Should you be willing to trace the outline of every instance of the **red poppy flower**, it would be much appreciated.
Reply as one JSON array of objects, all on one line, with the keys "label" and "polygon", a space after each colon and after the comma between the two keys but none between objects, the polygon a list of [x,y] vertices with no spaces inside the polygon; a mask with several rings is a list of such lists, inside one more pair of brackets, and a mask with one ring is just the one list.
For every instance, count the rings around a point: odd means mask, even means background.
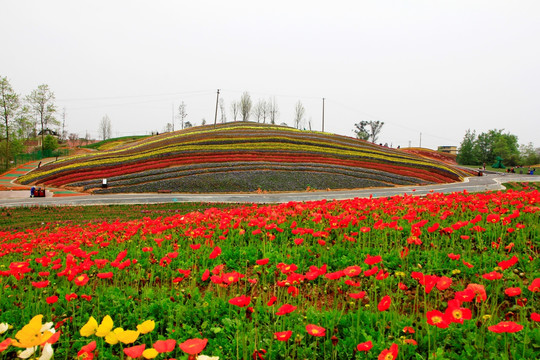
[{"label": "red poppy flower", "polygon": [[169,340],[159,340],[154,343],[153,348],[159,353],[163,353],[170,352],[174,350],[176,344],[176,340],[172,339],[167,339]]},{"label": "red poppy flower", "polygon": [[518,257],[514,255],[513,257],[507,260],[502,261],[497,264],[504,270],[514,265],[519,261]]},{"label": "red poppy flower", "polygon": [[353,277],[360,275],[362,272],[362,270],[360,266],[355,265],[347,267],[343,271],[344,276]]},{"label": "red poppy flower", "polygon": [[389,349],[385,349],[379,354],[378,359],[379,360],[393,360],[397,359],[398,355],[398,345],[394,343],[393,343]]},{"label": "red poppy flower", "polygon": [[487,273],[483,275],[482,274],[482,278],[486,279],[487,280],[497,280],[502,278],[502,274],[496,271],[492,271],[492,272]]},{"label": "red poppy flower", "polygon": [[272,296],[269,300],[267,304],[267,306],[273,306],[276,301],[277,301],[277,297],[276,296]]},{"label": "red poppy flower", "polygon": [[455,260],[459,260],[461,256],[462,255],[450,253],[449,252],[448,256],[450,259]]},{"label": "red poppy flower", "polygon": [[374,266],[374,267],[368,270],[364,271],[364,276],[367,277],[371,276],[377,273],[379,269],[377,266]]},{"label": "red poppy flower", "polygon": [[435,275],[425,275],[423,280],[423,284],[425,287],[425,292],[428,294],[432,291],[433,287],[438,283],[439,279],[439,277]]},{"label": "red poppy flower", "polygon": [[528,288],[531,292],[539,292],[540,290],[540,278],[535,278],[531,283]]},{"label": "red poppy flower", "polygon": [[241,296],[230,299],[229,302],[231,304],[239,307],[243,307],[248,306],[251,300],[249,296],[243,295],[241,295]]},{"label": "red poppy flower", "polygon": [[138,345],[126,348],[124,348],[124,353],[129,357],[134,359],[140,357],[145,349],[146,345],[144,344],[140,345]]},{"label": "red poppy flower", "polygon": [[413,345],[417,345],[417,342],[413,339],[406,339],[402,341],[406,344]]},{"label": "red poppy flower", "polygon": [[373,347],[372,341],[368,341],[366,342],[365,342],[358,344],[356,348],[358,351],[362,351],[367,352]]},{"label": "red poppy flower", "polygon": [[521,331],[523,329],[523,325],[518,324],[514,322],[508,321],[502,321],[504,322],[499,322],[498,324],[488,327],[488,330],[497,333],[513,333]]},{"label": "red poppy flower", "polygon": [[327,273],[323,276],[330,280],[337,280],[344,276],[345,276],[342,270],[339,271],[331,273]]},{"label": "red poppy flower", "polygon": [[471,314],[471,310],[460,306],[460,302],[457,300],[452,300],[448,302],[448,306],[445,312],[446,318],[448,321],[456,323],[460,323],[462,324],[464,320],[470,320],[472,315]]},{"label": "red poppy flower", "polygon": [[47,296],[46,301],[49,305],[52,304],[56,303],[58,300],[59,299],[58,296],[54,295],[49,297],[48,298]]},{"label": "red poppy flower", "polygon": [[87,274],[82,274],[76,277],[75,277],[74,281],[77,286],[84,286],[89,280],[89,278]]},{"label": "red poppy flower", "polygon": [[448,289],[452,284],[452,279],[448,277],[444,276],[442,276],[437,282],[436,286],[438,290],[442,291]]},{"label": "red poppy flower", "polygon": [[192,250],[198,250],[201,246],[201,244],[191,244],[189,245]]},{"label": "red poppy flower", "polygon": [[403,328],[403,332],[406,333],[411,333],[411,334],[415,333],[415,331],[412,327],[406,326]]},{"label": "red poppy flower", "polygon": [[288,314],[292,312],[297,309],[297,307],[289,304],[284,304],[277,310],[276,315],[283,315]]},{"label": "red poppy flower", "polygon": [[391,297],[387,295],[381,299],[381,300],[378,305],[378,310],[382,312],[388,310],[391,304]]},{"label": "red poppy flower", "polygon": [[93,359],[93,355],[94,356],[92,352],[96,349],[96,341],[93,341],[88,344],[81,347],[80,351],[77,354],[79,359],[80,358],[87,359],[89,360]]},{"label": "red poppy flower", "polygon": [[318,337],[324,337],[325,335],[325,328],[313,324],[309,324],[307,325],[306,326],[306,330],[310,335]]},{"label": "red poppy flower", "polygon": [[65,297],[68,302],[74,300],[78,298],[78,295],[74,293],[70,293],[72,294],[66,294]]},{"label": "red poppy flower", "polygon": [[407,255],[408,257],[409,251],[410,251],[408,247],[404,247],[400,252],[400,258],[402,259],[406,257]]},{"label": "red poppy flower", "polygon": [[48,286],[50,282],[48,281],[50,280],[43,280],[45,281],[31,282],[34,287],[37,288],[43,288]]},{"label": "red poppy flower", "polygon": [[300,238],[296,238],[293,240],[296,245],[301,245],[304,241],[304,239]]},{"label": "red poppy flower", "polygon": [[487,295],[485,289],[483,285],[475,284],[469,284],[466,289],[470,289],[473,290],[476,295],[476,302],[481,302],[486,300],[487,299]]},{"label": "red poppy flower", "polygon": [[462,263],[469,268],[473,268],[475,266],[471,264],[472,263],[467,262],[464,260],[462,260]]},{"label": "red poppy flower", "polygon": [[260,265],[263,266],[261,265],[265,265],[269,262],[269,258],[266,258],[262,259],[256,260],[256,264]]},{"label": "red poppy flower", "polygon": [[536,322],[540,322],[540,314],[536,313],[531,313],[531,320],[535,321]]},{"label": "red poppy flower", "polygon": [[366,263],[368,265],[373,265],[378,263],[382,261],[382,257],[378,255],[376,256],[372,256],[368,254],[367,253],[365,261],[363,262]]},{"label": "red poppy flower", "polygon": [[289,331],[277,332],[274,333],[274,336],[276,340],[281,341],[286,341],[291,337],[292,333],[292,332],[290,329]]},{"label": "red poppy flower", "polygon": [[103,279],[109,279],[113,277],[113,272],[107,272],[103,273],[98,273],[97,276],[98,278]]},{"label": "red poppy flower", "polygon": [[192,355],[196,355],[203,351],[207,344],[208,340],[208,339],[204,338],[206,339],[193,338],[195,339],[191,339],[187,340],[179,345],[180,349],[186,353]]},{"label": "red poppy flower", "polygon": [[357,282],[350,279],[346,279],[348,280],[345,280],[345,284],[353,287],[357,287],[361,286],[361,282],[359,281]]},{"label": "red poppy flower", "polygon": [[500,216],[496,214],[489,214],[487,217],[487,222],[491,223],[495,223],[499,222],[500,218]]},{"label": "red poppy flower", "polygon": [[92,296],[90,295],[83,294],[82,293],[81,298],[89,302],[90,301],[92,300]]},{"label": "red poppy flower", "polygon": [[440,328],[446,328],[449,326],[449,322],[446,316],[441,312],[437,310],[431,310],[433,311],[428,311],[426,314],[428,324],[436,326]]},{"label": "red poppy flower", "polygon": [[220,255],[221,254],[221,250],[219,246],[216,246],[210,254],[209,257],[209,259],[214,259]]},{"label": "red poppy flower", "polygon": [[361,298],[365,297],[366,293],[365,291],[360,291],[362,292],[354,293],[350,293],[348,294],[351,298],[356,299],[363,299]]},{"label": "red poppy flower", "polygon": [[12,339],[10,338],[6,338],[4,341],[0,342],[0,353],[6,350],[11,345],[12,341]]},{"label": "red poppy flower", "polygon": [[515,288],[508,288],[504,291],[506,295],[511,297],[516,296],[522,295],[521,294],[521,288],[517,287],[513,287]]}]

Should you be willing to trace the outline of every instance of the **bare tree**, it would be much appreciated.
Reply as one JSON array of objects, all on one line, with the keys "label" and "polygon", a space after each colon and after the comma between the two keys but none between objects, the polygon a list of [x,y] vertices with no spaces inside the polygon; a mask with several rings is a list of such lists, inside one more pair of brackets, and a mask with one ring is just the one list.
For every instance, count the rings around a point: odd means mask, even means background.
[{"label": "bare tree", "polygon": [[105,140],[111,138],[111,123],[110,118],[106,115],[105,115],[100,122],[98,132],[103,140]]},{"label": "bare tree", "polygon": [[231,105],[231,111],[233,115],[233,121],[237,122],[237,117],[239,113],[240,105],[238,102],[234,101],[233,101]]},{"label": "bare tree", "polygon": [[163,132],[170,132],[174,131],[173,129],[173,125],[171,123],[167,123],[163,130]]},{"label": "bare tree", "polygon": [[252,106],[252,101],[250,96],[248,92],[244,92],[241,97],[240,104],[240,113],[242,117],[242,121],[248,121],[251,114]]},{"label": "bare tree", "polygon": [[9,160],[10,156],[9,149],[10,137],[9,139],[10,131],[10,127],[11,123],[14,119],[19,109],[20,105],[19,96],[15,93],[10,84],[7,77],[0,77],[0,110],[1,112],[0,117],[2,121],[5,126],[6,138],[6,146],[5,159],[6,163],[5,168],[7,169],[9,166]]},{"label": "bare tree", "polygon": [[32,110],[37,116],[41,125],[42,149],[44,145],[43,141],[44,139],[44,131],[48,126],[49,124],[54,125],[58,125],[58,121],[55,119],[54,115],[56,112],[56,106],[54,105],[55,95],[49,88],[47,84],[40,85],[28,96],[26,98]]},{"label": "bare tree", "polygon": [[260,99],[257,103],[254,108],[254,115],[257,121],[257,122],[261,122],[261,120],[265,121],[265,120],[267,109],[266,101],[262,99]]},{"label": "bare tree", "polygon": [[299,129],[303,120],[305,112],[305,108],[304,107],[300,101],[298,101],[295,108],[295,113],[294,120],[295,128]]},{"label": "bare tree", "polygon": [[79,135],[75,133],[70,133],[68,136],[69,141],[71,141],[73,143],[79,139]]},{"label": "bare tree", "polygon": [[277,119],[279,115],[278,107],[275,98],[270,98],[267,103],[267,109],[271,125],[272,124],[276,124]]},{"label": "bare tree", "polygon": [[184,120],[187,116],[188,115],[186,111],[186,104],[182,101],[178,108],[178,113],[177,118],[180,119],[181,123],[181,129],[185,129],[183,128],[185,127]]},{"label": "bare tree", "polygon": [[225,107],[225,103],[223,98],[220,98],[219,103],[220,113],[220,119],[221,123],[225,123],[227,121],[226,116]]}]

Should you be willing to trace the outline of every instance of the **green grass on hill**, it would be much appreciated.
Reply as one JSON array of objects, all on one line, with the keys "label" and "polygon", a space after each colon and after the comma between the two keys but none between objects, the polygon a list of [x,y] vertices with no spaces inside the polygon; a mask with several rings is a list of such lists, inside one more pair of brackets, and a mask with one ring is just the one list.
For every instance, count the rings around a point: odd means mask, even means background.
[{"label": "green grass on hill", "polygon": [[103,150],[103,147],[107,145],[115,142],[120,144],[121,143],[126,143],[138,140],[144,138],[148,137],[150,135],[141,135],[137,136],[130,136],[120,137],[108,139],[102,141],[87,145],[83,146],[80,147],[85,148],[100,150]]}]

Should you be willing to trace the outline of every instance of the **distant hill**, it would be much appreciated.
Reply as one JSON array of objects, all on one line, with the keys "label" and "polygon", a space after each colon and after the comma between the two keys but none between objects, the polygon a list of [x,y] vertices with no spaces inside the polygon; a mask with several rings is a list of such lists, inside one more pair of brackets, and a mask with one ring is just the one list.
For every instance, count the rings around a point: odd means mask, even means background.
[{"label": "distant hill", "polygon": [[[117,148],[64,158],[41,167],[19,179],[20,183],[69,188],[97,193],[140,192],[167,191],[197,193],[217,192],[296,191],[309,189],[335,189],[377,187],[453,182],[460,181],[469,174],[448,164],[353,138],[318,132],[296,130],[288,127],[247,122],[234,122],[212,126],[200,126],[141,139]],[[107,178],[108,187],[102,190],[102,181]]]}]

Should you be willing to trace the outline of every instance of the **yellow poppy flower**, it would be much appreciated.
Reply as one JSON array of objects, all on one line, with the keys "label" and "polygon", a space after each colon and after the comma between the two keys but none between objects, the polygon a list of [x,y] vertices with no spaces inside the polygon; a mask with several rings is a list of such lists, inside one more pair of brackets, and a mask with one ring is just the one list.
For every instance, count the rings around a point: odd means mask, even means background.
[{"label": "yellow poppy flower", "polygon": [[112,318],[108,315],[106,315],[103,319],[101,323],[98,327],[96,332],[95,335],[99,337],[104,337],[111,332],[111,331],[113,327],[113,322]]},{"label": "yellow poppy flower", "polygon": [[80,331],[80,335],[86,337],[90,336],[96,333],[98,326],[97,320],[92,316],[91,316],[86,324],[82,327]]},{"label": "yellow poppy flower", "polygon": [[145,334],[150,332],[154,330],[155,326],[155,322],[152,320],[147,320],[141,324],[137,325],[137,329],[141,334]]},{"label": "yellow poppy flower", "polygon": [[29,348],[44,344],[53,334],[52,332],[48,331],[41,332],[42,326],[42,321],[43,315],[37,315],[31,319],[29,323],[22,328],[15,336],[16,340],[12,340],[12,345],[19,347],[25,348]]},{"label": "yellow poppy flower", "polygon": [[117,336],[115,332],[114,331],[110,331],[105,337],[105,340],[108,344],[113,345],[117,344],[119,341]]},{"label": "yellow poppy flower", "polygon": [[[140,333],[138,331],[130,330],[125,330],[122,328],[117,328],[113,330],[116,337],[117,341],[121,342],[124,344],[130,344],[136,341]],[[107,342],[107,338],[106,336],[106,340]]]},{"label": "yellow poppy flower", "polygon": [[152,359],[156,357],[159,353],[154,348],[150,348],[143,351],[142,356],[146,359]]}]

